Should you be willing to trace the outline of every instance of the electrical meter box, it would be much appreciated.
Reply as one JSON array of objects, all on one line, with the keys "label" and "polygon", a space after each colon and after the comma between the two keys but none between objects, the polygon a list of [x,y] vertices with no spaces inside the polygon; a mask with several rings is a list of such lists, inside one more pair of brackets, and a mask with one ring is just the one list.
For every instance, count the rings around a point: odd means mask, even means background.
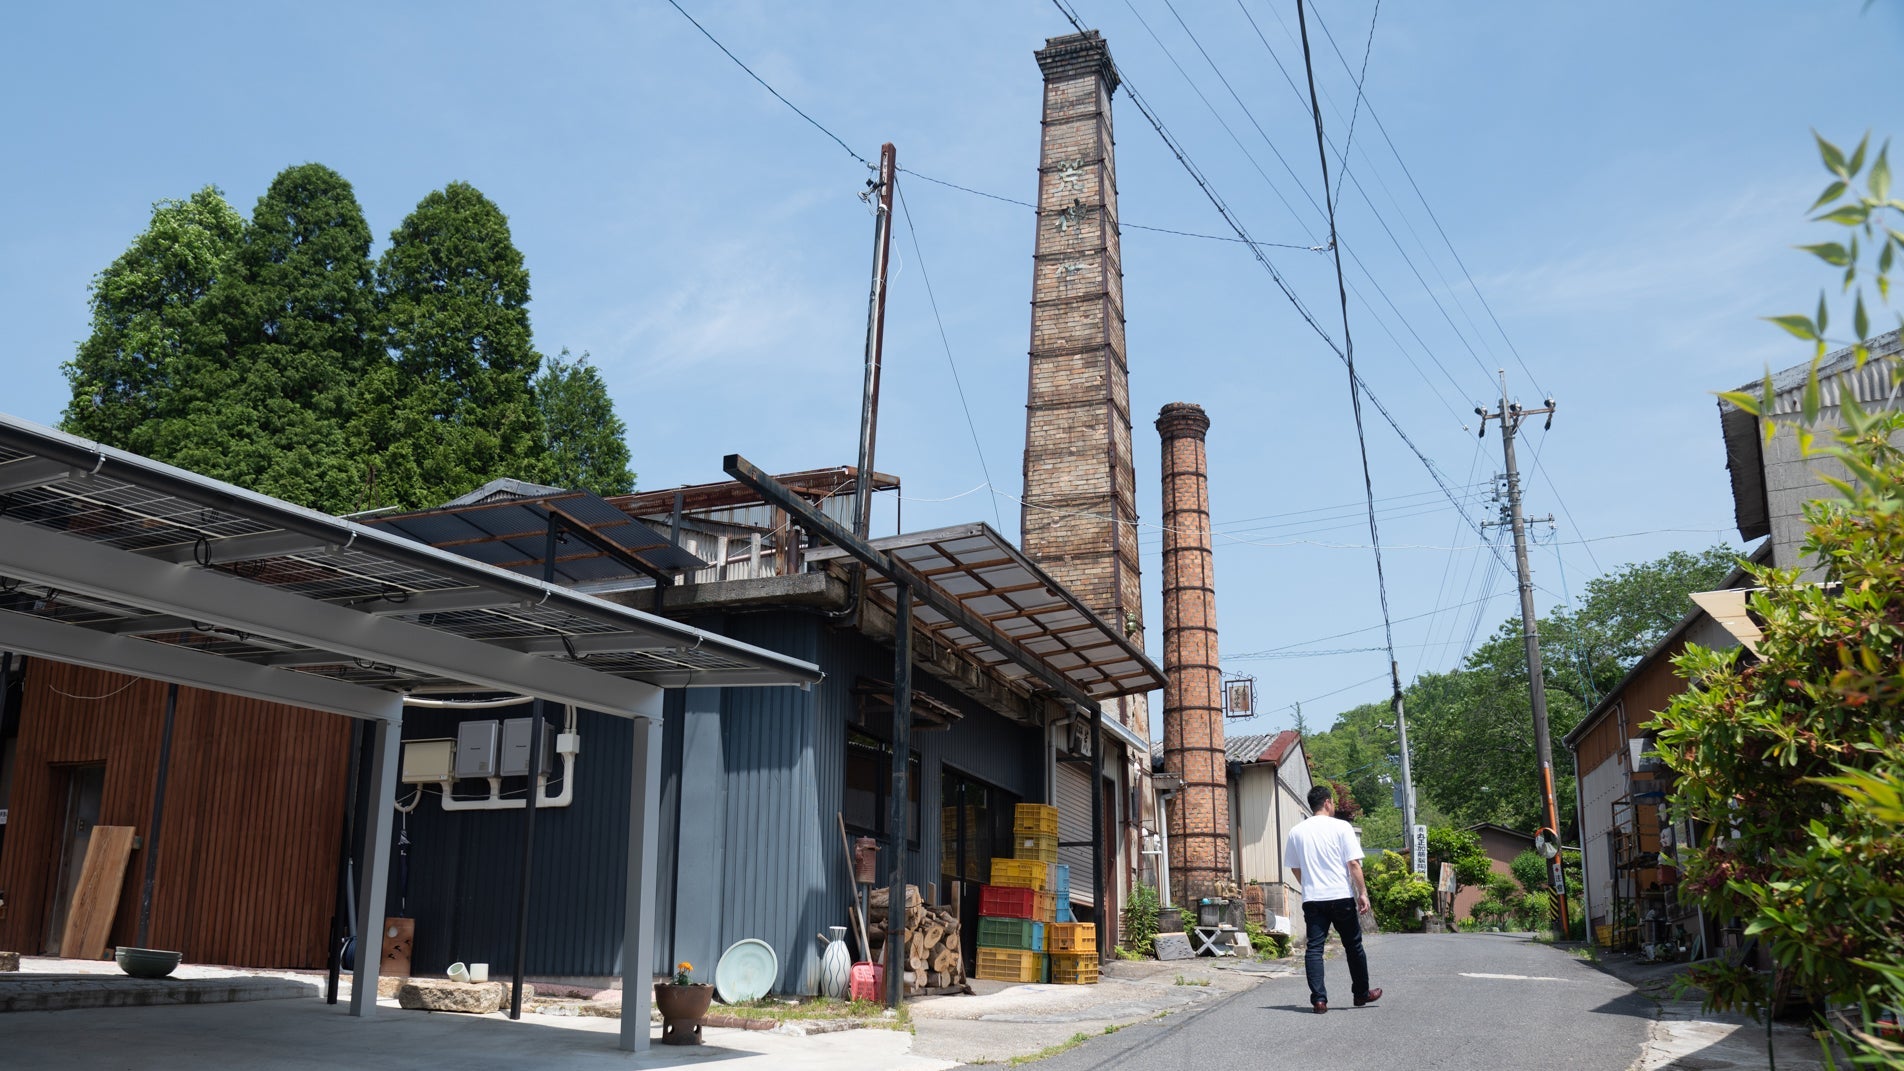
[{"label": "electrical meter box", "polygon": [[437,783],[451,779],[455,754],[455,743],[448,740],[426,740],[404,742],[400,779],[405,784]]},{"label": "electrical meter box", "polygon": [[[526,717],[503,720],[502,725],[502,738],[500,762],[500,776],[517,777],[528,777],[531,725],[538,719]],[[540,773],[545,776],[551,772],[554,749],[554,744],[551,726],[543,720],[540,762]]]},{"label": "electrical meter box", "polygon": [[484,778],[501,775],[497,769],[498,723],[492,720],[465,722],[458,725],[454,774],[459,779]]}]

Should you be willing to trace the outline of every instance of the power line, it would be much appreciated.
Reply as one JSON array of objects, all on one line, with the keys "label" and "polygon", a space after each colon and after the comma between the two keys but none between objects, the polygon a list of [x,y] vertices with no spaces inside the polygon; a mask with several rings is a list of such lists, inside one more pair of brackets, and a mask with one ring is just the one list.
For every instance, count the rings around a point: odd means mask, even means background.
[{"label": "power line", "polygon": [[[1336,249],[1334,260],[1344,336],[1344,360],[1348,370],[1349,390],[1364,480],[1368,527],[1370,532],[1378,587],[1378,595],[1384,623],[1384,637],[1392,670],[1395,664],[1392,626],[1374,495],[1357,377],[1355,372],[1353,344],[1349,318],[1347,291],[1343,273],[1333,202],[1329,203],[1328,215],[1330,245]],[[1315,94],[1313,73],[1305,28],[1304,39],[1304,62],[1308,77],[1323,190],[1326,198],[1328,193],[1328,175],[1327,158],[1319,100]],[[1395,671],[1394,688],[1398,697],[1401,688],[1398,671]],[[1297,1],[1299,19],[1303,18],[1305,3]]]},{"label": "power line", "polygon": [[876,167],[868,159],[853,149],[845,141],[789,100],[742,61],[674,0],[668,0],[669,4],[740,68],[771,94],[815,128],[832,140],[850,155],[870,170]]},{"label": "power line", "polygon": [[[1262,250],[1256,246],[1247,231],[1132,82],[1122,71],[1117,70],[1118,77],[1129,97],[1229,226],[1249,244],[1254,257],[1308,326],[1341,358],[1345,355],[1292,290]],[[1451,502],[1456,499],[1438,467],[1420,449],[1361,377],[1357,374],[1358,385],[1370,402],[1425,468]],[[1065,0],[1053,0],[1054,4],[1079,33],[1085,32],[1081,21]],[[1481,531],[1479,523],[1458,506],[1476,532]]]},{"label": "power line", "polygon": [[[1037,211],[1038,206],[1033,203],[973,188],[921,173],[901,166],[899,171],[928,182],[980,197]],[[1177,236],[1241,244],[1242,240],[1235,237],[1138,224],[1120,220],[1117,225],[1120,232],[1127,229],[1145,231]],[[1293,243],[1257,242],[1261,247],[1289,249],[1317,253],[1329,252],[1327,246]]]},{"label": "power line", "polygon": [[1350,168],[1349,153],[1353,144],[1356,121],[1364,98],[1364,87],[1369,59],[1372,52],[1372,41],[1379,16],[1380,0],[1376,0],[1375,6],[1372,12],[1361,72],[1356,79],[1356,96],[1345,141],[1341,153],[1341,174],[1338,178],[1336,191],[1331,204],[1339,203],[1342,183]]},{"label": "power line", "polygon": [[[991,480],[983,449],[972,418],[930,279],[916,231],[903,191],[895,184],[901,208],[915,252],[921,274],[942,343],[946,359],[950,368],[986,483],[990,484]],[[1004,527],[996,496],[990,496],[998,526],[1001,531]]]}]

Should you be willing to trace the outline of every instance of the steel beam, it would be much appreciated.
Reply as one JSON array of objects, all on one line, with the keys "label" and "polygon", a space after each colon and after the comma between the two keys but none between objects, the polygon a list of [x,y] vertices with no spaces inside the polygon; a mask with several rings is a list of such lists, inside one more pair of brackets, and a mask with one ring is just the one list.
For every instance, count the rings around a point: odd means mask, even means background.
[{"label": "steel beam", "polygon": [[655,885],[659,876],[658,860],[663,717],[662,691],[646,688],[637,705],[631,753],[630,812],[621,968],[623,1000],[619,1047],[625,1051],[646,1052],[650,1048],[655,914]]},{"label": "steel beam", "polygon": [[626,716],[628,681],[563,661],[521,653],[392,618],[378,617],[192,566],[160,562],[99,543],[71,538],[31,525],[0,518],[0,571],[25,579],[294,644],[386,664],[508,692],[528,692],[559,702]]},{"label": "steel beam", "polygon": [[1013,640],[930,582],[913,567],[859,538],[737,454],[724,457],[723,470],[758,493],[767,503],[787,512],[809,531],[817,534],[895,583],[910,586],[915,598],[951,620],[1024,669],[1063,698],[1085,709],[1095,708],[1100,701],[1018,645]]},{"label": "steel beam", "polygon": [[394,693],[322,677],[215,656],[179,647],[108,634],[27,615],[0,611],[0,649],[40,656],[51,660],[176,683],[187,686],[371,720],[390,717],[389,701]]},{"label": "steel beam", "polygon": [[375,1014],[381,961],[391,840],[401,738],[402,696],[392,693],[388,695],[389,715],[366,729],[373,735],[371,763],[367,772],[370,788],[370,807],[364,831],[362,868],[359,877],[359,920],[349,1015],[367,1019]]}]

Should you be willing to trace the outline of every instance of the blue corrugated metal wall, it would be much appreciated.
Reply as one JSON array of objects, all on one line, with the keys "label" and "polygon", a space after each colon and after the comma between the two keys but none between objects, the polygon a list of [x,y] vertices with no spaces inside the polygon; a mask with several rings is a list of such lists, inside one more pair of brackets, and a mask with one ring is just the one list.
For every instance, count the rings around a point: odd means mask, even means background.
[{"label": "blue corrugated metal wall", "polygon": [[[696,625],[821,665],[828,677],[810,691],[791,688],[723,689],[719,699],[721,873],[681,874],[682,860],[706,857],[680,850],[679,837],[705,827],[707,816],[682,810],[682,799],[706,798],[705,786],[682,785],[685,706],[681,692],[670,693],[665,708],[654,973],[665,973],[684,955],[696,962],[696,977],[712,978],[713,956],[739,939],[759,938],[773,946],[781,964],[777,991],[808,994],[816,988],[820,948],[814,934],[845,923],[850,894],[837,824],[843,793],[846,729],[858,716],[852,689],[859,678],[892,679],[892,650],[812,615],[788,611],[697,620]],[[620,972],[631,723],[619,718],[583,711],[575,803],[567,809],[538,811],[527,972],[552,976],[609,976]],[[409,819],[409,909],[418,922],[413,968],[420,973],[441,972],[451,960],[488,961],[494,973],[511,970],[522,815],[519,811],[445,813],[427,796]],[[915,687],[965,712],[952,729],[912,735],[921,760],[921,844],[908,860],[910,880],[921,886],[938,881],[940,776],[945,764],[1031,799],[1042,791],[1040,736],[915,673]],[[467,718],[520,716],[511,710],[474,715],[414,710],[406,718],[405,739],[454,737],[456,723]],[[718,934],[718,947],[676,948],[677,934]],[[675,895],[680,888],[719,888],[718,903]],[[873,735],[888,736],[890,726],[871,725]]]}]

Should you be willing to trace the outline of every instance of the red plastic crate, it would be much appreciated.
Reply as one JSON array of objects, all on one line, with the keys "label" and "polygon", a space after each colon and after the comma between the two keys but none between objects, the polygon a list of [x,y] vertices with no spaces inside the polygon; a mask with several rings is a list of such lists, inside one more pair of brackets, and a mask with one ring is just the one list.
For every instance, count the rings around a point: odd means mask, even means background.
[{"label": "red plastic crate", "polygon": [[981,886],[979,915],[1006,918],[1039,919],[1039,894],[1033,889],[990,885]]},{"label": "red plastic crate", "polygon": [[886,997],[884,983],[884,967],[870,962],[860,962],[852,965],[850,973],[849,995],[852,1000],[861,1000],[877,1002],[883,1001]]}]

